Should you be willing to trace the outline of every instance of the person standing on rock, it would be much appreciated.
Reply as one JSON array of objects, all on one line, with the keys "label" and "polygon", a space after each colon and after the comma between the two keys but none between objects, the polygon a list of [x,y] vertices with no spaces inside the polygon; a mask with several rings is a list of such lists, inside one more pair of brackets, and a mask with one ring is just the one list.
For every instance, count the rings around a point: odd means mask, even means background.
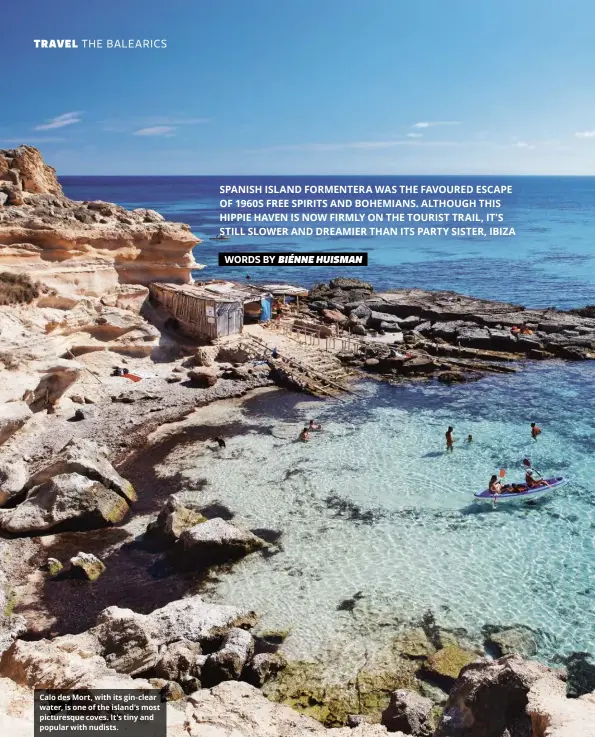
[{"label": "person standing on rock", "polygon": [[531,422],[531,435],[534,440],[537,440],[538,436],[542,433],[541,429],[537,426],[535,422]]},{"label": "person standing on rock", "polygon": [[451,453],[454,449],[454,439],[453,434],[454,428],[451,426],[449,426],[445,434],[446,442],[446,451]]}]

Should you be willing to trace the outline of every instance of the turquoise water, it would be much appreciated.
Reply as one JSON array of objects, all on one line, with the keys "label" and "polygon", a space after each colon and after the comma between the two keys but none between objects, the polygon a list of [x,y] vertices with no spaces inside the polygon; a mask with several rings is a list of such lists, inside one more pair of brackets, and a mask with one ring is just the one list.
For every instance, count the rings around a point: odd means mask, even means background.
[{"label": "turquoise water", "polygon": [[[203,455],[201,444],[176,449],[176,463],[183,462],[189,483],[206,478],[208,496],[228,504],[245,525],[282,530],[282,552],[265,559],[254,555],[223,577],[213,595],[257,609],[263,616],[263,627],[292,627],[286,648],[293,657],[320,657],[336,666],[357,661],[365,649],[430,609],[441,625],[463,627],[476,637],[484,624],[525,624],[540,633],[540,656],[547,660],[579,650],[595,651],[595,454],[595,389],[593,363],[569,364],[555,362],[530,365],[517,375],[493,377],[469,385],[420,384],[406,388],[370,383],[361,386],[364,397],[341,403],[313,403],[286,394],[251,401],[244,416],[255,432],[230,440],[225,453]],[[372,281],[377,288],[412,287],[456,290],[479,297],[506,299],[530,306],[573,307],[595,302],[595,177],[513,177],[514,194],[505,205],[507,224],[516,227],[516,238],[310,239],[276,240],[237,238],[222,245],[208,239],[219,230],[218,184],[238,182],[230,177],[68,177],[63,180],[66,193],[77,200],[101,199],[129,206],[155,208],[171,220],[186,221],[204,242],[195,249],[196,260],[207,265],[200,278],[244,277],[244,271],[217,268],[217,251],[369,250],[371,266],[347,273]],[[491,474],[506,466],[510,479],[521,479],[520,461],[527,454],[542,473],[569,476],[569,485],[534,505],[489,506],[473,502],[473,492],[485,487]],[[262,269],[252,270],[252,279],[310,284],[341,274],[341,269]],[[325,432],[306,445],[293,442],[305,420],[314,414],[324,422]],[[444,433],[449,423],[455,426],[456,448],[452,455],[444,455]],[[337,611],[338,604],[361,591],[353,612]],[[536,444],[529,437],[529,423],[535,419],[545,431]],[[439,183],[473,183],[479,179],[437,177]],[[413,183],[421,178],[386,177],[385,182]],[[367,178],[335,177],[318,181],[350,182]],[[470,447],[462,441],[470,433],[476,438]],[[280,178],[259,178],[257,182],[277,182]]]},{"label": "turquoise water", "polygon": [[[180,459],[189,479],[207,478],[207,495],[230,505],[244,525],[281,530],[282,552],[267,558],[254,555],[242,562],[216,586],[216,595],[227,601],[253,606],[263,616],[262,627],[292,628],[285,647],[293,657],[319,657],[342,669],[357,661],[364,650],[430,609],[442,626],[466,628],[474,638],[484,624],[525,624],[540,632],[540,657],[548,660],[575,651],[595,649],[595,576],[594,572],[595,496],[595,397],[590,385],[591,365],[538,364],[514,376],[489,378],[479,383],[447,387],[437,384],[398,388],[375,383],[359,385],[364,397],[343,402],[305,402],[286,396],[253,400],[245,412],[247,421],[254,423],[255,433],[229,440],[225,454],[202,456],[200,446],[185,448]],[[473,501],[473,492],[485,488],[490,475],[505,466],[511,480],[523,478],[519,463],[527,454],[544,474],[568,476],[569,485],[540,502],[496,507]],[[307,444],[293,442],[305,420],[313,416],[324,422],[324,431]],[[455,425],[455,453],[446,455],[442,443],[447,424]],[[337,611],[339,603],[361,591],[362,595],[353,612]],[[530,421],[536,418],[544,432],[536,443],[530,437]],[[475,439],[470,446],[462,441],[470,432]]]}]

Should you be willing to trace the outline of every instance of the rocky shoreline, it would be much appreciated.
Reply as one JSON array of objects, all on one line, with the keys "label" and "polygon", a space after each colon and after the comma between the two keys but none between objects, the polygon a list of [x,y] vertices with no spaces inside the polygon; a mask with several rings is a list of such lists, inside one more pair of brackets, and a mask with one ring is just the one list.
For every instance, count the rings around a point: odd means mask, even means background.
[{"label": "rocky shoreline", "polygon": [[[146,284],[155,279],[187,280],[194,265],[192,250],[197,241],[187,228],[148,210],[127,211],[109,203],[75,203],[64,197],[54,173],[31,146],[0,152],[0,290],[0,320],[0,727],[18,737],[32,734],[32,688],[159,688],[168,702],[168,736],[300,737],[317,733],[340,737],[380,737],[388,733],[421,737],[589,737],[595,723],[594,667],[586,656],[557,670],[533,662],[535,633],[515,626],[487,629],[482,647],[467,641],[464,633],[439,629],[430,614],[395,634],[386,647],[370,654],[349,684],[329,684],[316,663],[286,662],[282,645],[286,633],[262,631],[250,606],[234,607],[207,600],[204,582],[245,555],[271,555],[278,541],[272,531],[245,528],[233,521],[233,512],[197,493],[185,494],[179,478],[160,478],[155,470],[160,458],[179,443],[200,442],[218,452],[214,439],[223,426],[228,438],[245,430],[220,421],[228,403],[274,386],[274,363],[253,362],[250,354],[234,345],[201,347],[166,329],[164,317],[148,304]],[[341,325],[355,335],[372,339],[364,350],[339,356],[344,363],[391,381],[430,376],[457,382],[503,369],[522,358],[583,360],[594,357],[595,319],[589,314],[536,311],[449,294],[404,290],[381,294],[357,280],[339,279],[314,289],[298,319],[317,326]],[[202,412],[193,428],[183,420]],[[524,335],[511,331],[521,324]]]}]

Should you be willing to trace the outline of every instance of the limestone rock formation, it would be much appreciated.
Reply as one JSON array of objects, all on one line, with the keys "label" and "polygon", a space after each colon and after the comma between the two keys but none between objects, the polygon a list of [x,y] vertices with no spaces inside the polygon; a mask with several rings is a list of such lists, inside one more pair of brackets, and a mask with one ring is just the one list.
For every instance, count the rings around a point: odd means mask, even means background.
[{"label": "limestone rock formation", "polygon": [[107,666],[104,659],[83,648],[74,647],[46,640],[31,642],[16,640],[3,654],[0,660],[0,676],[10,678],[18,684],[29,687],[65,689],[72,688],[137,688],[142,684],[129,676],[121,675]]},{"label": "limestone rock formation", "polygon": [[32,415],[32,413],[28,405],[24,402],[10,402],[0,405],[0,445],[3,443],[12,435],[23,426]]},{"label": "limestone rock formation", "polygon": [[395,732],[400,730],[415,737],[430,737],[433,731],[430,719],[433,703],[430,699],[408,690],[402,689],[393,692],[389,705],[382,715],[382,723],[389,732]]},{"label": "limestone rock formation", "polygon": [[62,395],[77,379],[81,370],[80,365],[75,361],[64,359],[58,361],[50,361],[40,367],[38,371],[43,374],[37,386],[32,390],[28,390],[23,398],[31,410],[35,412],[47,409],[51,410]]},{"label": "limestone rock formation", "polygon": [[190,282],[192,269],[202,268],[194,260],[192,249],[199,241],[186,225],[168,222],[157,212],[141,208],[130,211],[120,206],[100,201],[90,202],[74,202],[64,196],[53,169],[44,163],[38,150],[28,145],[16,149],[0,150],[0,264],[3,270],[28,273],[33,279],[72,293],[99,295],[123,282],[146,285],[151,281]]},{"label": "limestone rock formation", "polygon": [[533,661],[525,661],[519,656],[505,656],[496,661],[480,660],[464,668],[450,693],[441,721],[434,737],[500,737],[508,731],[509,737],[524,737],[531,734],[530,719],[526,712],[528,693],[535,683],[546,676],[562,682],[562,674]]},{"label": "limestone rock formation", "polygon": [[133,503],[136,499],[136,494],[131,484],[120,475],[106,458],[104,454],[92,441],[76,439],[69,442],[53,460],[31,476],[24,489],[28,490],[60,474],[78,474],[99,482],[107,488],[112,490],[128,502]]},{"label": "limestone rock formation", "polygon": [[58,181],[55,169],[45,164],[39,151],[31,146],[22,145],[15,149],[9,150],[0,150],[0,187],[15,188],[28,193],[62,195],[62,188]]},{"label": "limestone rock formation", "polygon": [[212,686],[226,680],[238,680],[254,652],[254,640],[250,632],[237,628],[233,628],[227,634],[220,649],[216,652],[208,656],[202,669],[202,683],[207,686]]},{"label": "limestone rock formation", "polygon": [[192,385],[201,388],[207,388],[215,385],[218,379],[217,372],[211,367],[205,366],[193,369],[188,372],[188,378]]},{"label": "limestone rock formation", "polygon": [[219,518],[213,518],[184,531],[179,539],[180,552],[188,564],[198,567],[205,567],[216,564],[236,560],[260,549],[267,547],[267,543],[249,531],[242,529],[231,523]]},{"label": "limestone rock formation", "polygon": [[156,520],[152,522],[148,525],[146,533],[148,537],[156,539],[163,543],[172,544],[178,541],[183,532],[199,524],[206,522],[206,518],[199,512],[189,507],[178,499],[175,495],[171,495],[166,502]]},{"label": "limestone rock formation", "polygon": [[84,574],[88,580],[92,582],[97,580],[105,571],[105,566],[103,562],[94,555],[88,553],[80,552],[69,560],[71,565],[74,569],[80,569]]},{"label": "limestone rock formation", "polygon": [[0,528],[12,534],[21,534],[35,532],[44,532],[58,526],[76,522],[78,528],[89,529],[106,525],[120,523],[129,509],[127,502],[116,492],[106,487],[100,482],[76,473],[67,473],[54,476],[31,490],[25,500],[13,509],[0,511]]},{"label": "limestone rock formation", "polygon": [[147,637],[155,641],[160,646],[182,640],[200,643],[207,643],[218,639],[232,628],[253,626],[258,621],[254,612],[236,607],[215,604],[204,601],[200,596],[193,596],[174,601],[147,615],[137,614],[131,610],[113,606],[103,611],[98,619],[97,630],[109,630],[113,627],[119,627],[122,620],[134,619],[137,626],[141,626],[148,633]]}]

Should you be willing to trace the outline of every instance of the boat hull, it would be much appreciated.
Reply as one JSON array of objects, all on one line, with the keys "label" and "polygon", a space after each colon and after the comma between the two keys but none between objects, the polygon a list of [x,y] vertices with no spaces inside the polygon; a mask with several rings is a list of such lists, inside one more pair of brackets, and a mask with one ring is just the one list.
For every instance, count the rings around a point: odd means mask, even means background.
[{"label": "boat hull", "polygon": [[551,493],[554,489],[558,489],[567,484],[568,480],[563,477],[544,479],[548,484],[534,488],[530,488],[523,484],[519,484],[519,486],[524,486],[527,491],[509,493],[503,492],[498,494],[494,494],[488,489],[474,494],[476,499],[485,501],[510,502],[517,502],[537,499]]}]

